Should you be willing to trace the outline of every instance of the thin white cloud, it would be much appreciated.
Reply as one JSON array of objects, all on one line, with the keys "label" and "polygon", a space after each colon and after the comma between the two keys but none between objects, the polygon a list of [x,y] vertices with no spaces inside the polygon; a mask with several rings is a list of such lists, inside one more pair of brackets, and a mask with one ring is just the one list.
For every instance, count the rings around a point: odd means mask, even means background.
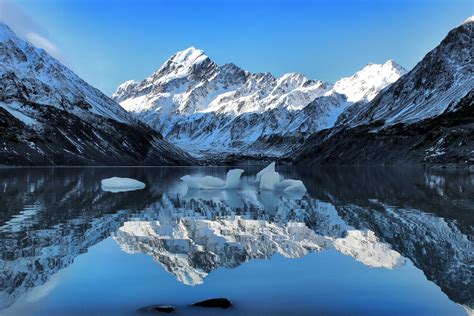
[{"label": "thin white cloud", "polygon": [[48,39],[37,33],[32,32],[28,32],[25,36],[27,41],[28,41],[34,45],[34,46],[42,48],[48,52],[51,55],[57,59],[61,59],[61,55],[59,50],[56,45],[55,45],[50,41]]},{"label": "thin white cloud", "polygon": [[22,9],[17,5],[8,0],[0,0],[0,21],[6,24],[19,36],[28,41],[35,46],[41,48],[67,66],[71,67],[71,64],[58,47],[49,37],[48,32]]}]

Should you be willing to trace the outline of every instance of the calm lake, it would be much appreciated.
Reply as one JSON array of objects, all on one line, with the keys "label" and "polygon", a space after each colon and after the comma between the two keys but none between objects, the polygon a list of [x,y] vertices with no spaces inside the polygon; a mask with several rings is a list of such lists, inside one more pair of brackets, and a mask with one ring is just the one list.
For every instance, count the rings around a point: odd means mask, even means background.
[{"label": "calm lake", "polygon": [[[229,168],[144,168],[0,168],[0,315],[154,315],[139,309],[154,304],[176,305],[175,315],[473,315],[474,306],[474,172],[466,170],[442,170],[405,167],[293,169],[276,168],[286,178],[302,180],[308,191],[300,196],[255,189],[255,175],[261,168],[246,167],[239,190],[189,190],[179,178],[185,175],[210,175],[224,178]],[[101,180],[113,176],[134,178],[147,184],[143,190],[114,193],[101,190]],[[232,301],[233,306],[226,310],[190,306],[193,302],[224,296]]]}]

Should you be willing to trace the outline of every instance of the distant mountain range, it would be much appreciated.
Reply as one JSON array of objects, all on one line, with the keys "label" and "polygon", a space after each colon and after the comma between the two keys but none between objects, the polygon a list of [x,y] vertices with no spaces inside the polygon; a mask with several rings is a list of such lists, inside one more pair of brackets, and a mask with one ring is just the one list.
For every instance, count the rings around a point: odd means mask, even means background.
[{"label": "distant mountain range", "polygon": [[128,81],[119,86],[112,98],[141,120],[158,130],[173,143],[200,156],[231,154],[254,156],[280,157],[288,154],[296,144],[300,143],[307,135],[334,126],[337,118],[350,105],[355,102],[365,103],[371,100],[383,89],[405,73],[405,69],[391,60],[381,65],[371,63],[352,76],[340,80],[333,84],[317,80],[312,80],[299,73],[289,73],[277,78],[268,73],[250,73],[233,64],[217,65],[201,50],[191,47],[174,55],[157,71],[141,82]]},{"label": "distant mountain range", "polygon": [[474,17],[450,31],[445,39],[409,72],[391,60],[383,64],[369,64],[352,76],[331,83],[309,79],[299,73],[290,73],[277,78],[268,73],[250,73],[233,64],[217,65],[201,50],[191,47],[174,55],[149,77],[141,81],[127,81],[109,98],[88,84],[45,52],[20,39],[4,23],[0,25],[0,164],[65,164],[162,165],[206,163],[234,163],[249,159],[282,159],[299,163],[325,164],[396,163],[416,162],[439,163],[474,163],[473,91],[474,85]]}]

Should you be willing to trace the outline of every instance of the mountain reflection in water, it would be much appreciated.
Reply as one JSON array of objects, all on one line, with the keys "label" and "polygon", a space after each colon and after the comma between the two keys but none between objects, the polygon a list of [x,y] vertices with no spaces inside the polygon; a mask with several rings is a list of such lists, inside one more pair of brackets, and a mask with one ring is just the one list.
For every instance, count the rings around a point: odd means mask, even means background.
[{"label": "mountain reflection in water", "polygon": [[[61,269],[71,265],[76,257],[111,235],[124,252],[148,254],[180,282],[189,285],[203,284],[208,274],[220,267],[235,268],[250,260],[271,258],[276,253],[292,258],[300,258],[310,253],[332,249],[351,257],[367,266],[395,269],[410,261],[455,302],[470,310],[474,307],[473,269],[474,174],[464,170],[448,171],[413,168],[348,168],[301,170],[278,170],[288,178],[301,179],[309,191],[303,196],[291,196],[271,191],[257,191],[254,184],[256,170],[246,169],[241,190],[188,190],[178,179],[184,175],[200,173],[223,177],[227,168],[33,168],[28,169],[0,169],[0,310],[9,307],[24,294],[45,283]],[[100,180],[113,176],[135,178],[148,184],[144,190],[114,194],[100,190]]]}]

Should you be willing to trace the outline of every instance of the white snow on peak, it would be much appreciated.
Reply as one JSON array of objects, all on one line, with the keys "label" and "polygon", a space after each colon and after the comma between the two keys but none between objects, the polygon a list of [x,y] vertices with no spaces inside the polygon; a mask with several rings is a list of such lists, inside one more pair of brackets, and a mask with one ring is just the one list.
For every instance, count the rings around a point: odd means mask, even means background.
[{"label": "white snow on peak", "polygon": [[133,80],[128,80],[119,85],[116,91],[111,97],[112,99],[116,99],[117,102],[120,102],[121,100],[120,96],[129,93],[141,82]]},{"label": "white snow on peak", "polygon": [[155,84],[168,82],[174,79],[182,78],[189,74],[195,65],[197,65],[208,59],[203,50],[196,49],[195,47],[191,47],[177,53],[167,60],[159,70],[152,75],[149,79],[155,82]]},{"label": "white snow on peak", "polygon": [[136,84],[140,82],[133,80],[129,80],[127,81],[126,81],[120,85],[119,84],[119,89],[127,89],[127,88]]},{"label": "white snow on peak", "polygon": [[349,102],[370,101],[383,89],[400,78],[400,77],[406,73],[405,69],[392,60],[391,59],[383,64],[376,64],[370,63],[361,70],[357,72],[352,76],[343,78],[336,82],[333,88],[335,92],[346,95]]},{"label": "white snow on peak", "polygon": [[183,66],[192,64],[197,63],[207,58],[207,56],[205,55],[203,50],[197,49],[194,47],[190,47],[186,49],[175,54],[171,59],[172,62],[183,65]]},{"label": "white snow on peak", "polygon": [[473,15],[469,17],[461,24],[465,24],[469,23],[474,22],[474,15]]}]

